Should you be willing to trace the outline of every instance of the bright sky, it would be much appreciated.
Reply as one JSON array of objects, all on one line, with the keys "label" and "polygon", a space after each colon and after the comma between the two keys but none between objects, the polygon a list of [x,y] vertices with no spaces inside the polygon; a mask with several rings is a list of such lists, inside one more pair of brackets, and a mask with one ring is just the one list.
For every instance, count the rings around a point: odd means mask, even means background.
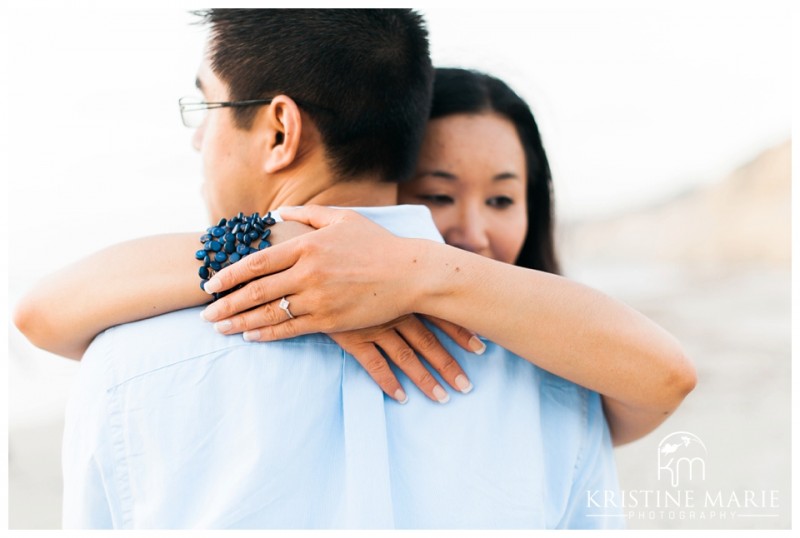
[{"label": "bright sky", "polygon": [[717,2],[695,1],[659,3],[649,2],[597,2],[593,3],[547,2],[525,11],[432,11],[428,13],[436,63],[480,67],[506,80],[530,103],[537,117],[554,167],[554,177],[559,213],[565,217],[602,214],[680,191],[699,182],[716,180],[766,147],[791,136],[791,27],[787,2]]}]

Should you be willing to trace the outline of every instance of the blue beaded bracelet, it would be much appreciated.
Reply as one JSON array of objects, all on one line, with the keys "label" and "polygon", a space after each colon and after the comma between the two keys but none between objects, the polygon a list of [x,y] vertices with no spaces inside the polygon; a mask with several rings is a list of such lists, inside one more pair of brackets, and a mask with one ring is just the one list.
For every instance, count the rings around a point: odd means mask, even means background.
[{"label": "blue beaded bracelet", "polygon": [[[247,217],[241,212],[236,216],[230,219],[222,218],[217,225],[209,227],[200,238],[203,248],[195,252],[196,260],[201,260],[203,264],[198,271],[201,280],[200,287],[204,290],[205,283],[218,271],[238,261],[248,255],[266,248],[272,244],[267,239],[272,231],[268,228],[276,222],[269,211],[265,217],[261,218],[257,212]],[[213,294],[215,300],[245,285],[241,284],[233,289]]]}]

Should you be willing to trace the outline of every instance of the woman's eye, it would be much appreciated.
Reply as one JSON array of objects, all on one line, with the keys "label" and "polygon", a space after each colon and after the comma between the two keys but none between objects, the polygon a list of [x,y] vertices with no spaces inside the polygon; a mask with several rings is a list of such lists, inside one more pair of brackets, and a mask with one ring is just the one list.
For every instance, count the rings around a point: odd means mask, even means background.
[{"label": "woman's eye", "polygon": [[513,199],[506,196],[497,196],[487,200],[487,205],[494,208],[502,209],[506,208],[510,206],[514,203]]},{"label": "woman's eye", "polygon": [[454,202],[453,198],[447,195],[435,194],[430,195],[419,195],[419,198],[424,201],[433,205],[437,205],[439,206],[452,204]]}]

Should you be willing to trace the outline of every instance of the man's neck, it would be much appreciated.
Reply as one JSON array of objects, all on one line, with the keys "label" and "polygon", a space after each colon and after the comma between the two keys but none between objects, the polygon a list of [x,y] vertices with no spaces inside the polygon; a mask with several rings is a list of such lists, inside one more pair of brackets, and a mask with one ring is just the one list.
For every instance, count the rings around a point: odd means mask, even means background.
[{"label": "man's neck", "polygon": [[356,181],[341,181],[334,183],[307,200],[304,204],[335,205],[345,207],[354,207],[377,206],[396,205],[398,193],[397,184],[384,182],[376,178]]},{"label": "man's neck", "polygon": [[295,206],[313,204],[348,207],[397,205],[397,184],[393,182],[385,182],[374,176],[368,176],[351,180],[337,180],[332,177],[327,166],[305,166],[288,176],[273,179],[277,184],[277,189],[265,209],[270,210],[283,206]]}]

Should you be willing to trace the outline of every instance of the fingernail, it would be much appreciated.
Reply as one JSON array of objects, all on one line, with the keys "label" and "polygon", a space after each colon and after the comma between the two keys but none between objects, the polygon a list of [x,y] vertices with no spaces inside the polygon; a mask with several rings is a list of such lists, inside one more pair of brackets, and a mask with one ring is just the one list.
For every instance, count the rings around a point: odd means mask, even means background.
[{"label": "fingernail", "polygon": [[433,389],[433,393],[438,402],[442,404],[447,403],[450,399],[449,395],[440,385],[436,385]]},{"label": "fingernail", "polygon": [[405,392],[401,389],[399,389],[395,392],[394,396],[398,403],[402,404],[406,404],[408,401],[408,397]]},{"label": "fingernail", "polygon": [[259,339],[260,337],[260,331],[258,330],[250,330],[252,331],[247,331],[243,333],[243,336],[244,340],[249,341],[255,341]]},{"label": "fingernail", "polygon": [[214,293],[220,291],[221,287],[221,283],[220,283],[219,279],[213,277],[204,284],[203,288],[208,294]]},{"label": "fingernail", "polygon": [[486,345],[476,336],[472,336],[468,343],[469,348],[476,354],[481,355],[486,351]]},{"label": "fingernail", "polygon": [[228,320],[224,320],[214,324],[214,328],[217,332],[224,333],[229,330],[230,330],[232,326],[232,322]]},{"label": "fingernail", "polygon": [[459,374],[455,379],[455,383],[459,389],[463,394],[469,393],[473,388],[472,383],[467,379],[465,375]]}]

